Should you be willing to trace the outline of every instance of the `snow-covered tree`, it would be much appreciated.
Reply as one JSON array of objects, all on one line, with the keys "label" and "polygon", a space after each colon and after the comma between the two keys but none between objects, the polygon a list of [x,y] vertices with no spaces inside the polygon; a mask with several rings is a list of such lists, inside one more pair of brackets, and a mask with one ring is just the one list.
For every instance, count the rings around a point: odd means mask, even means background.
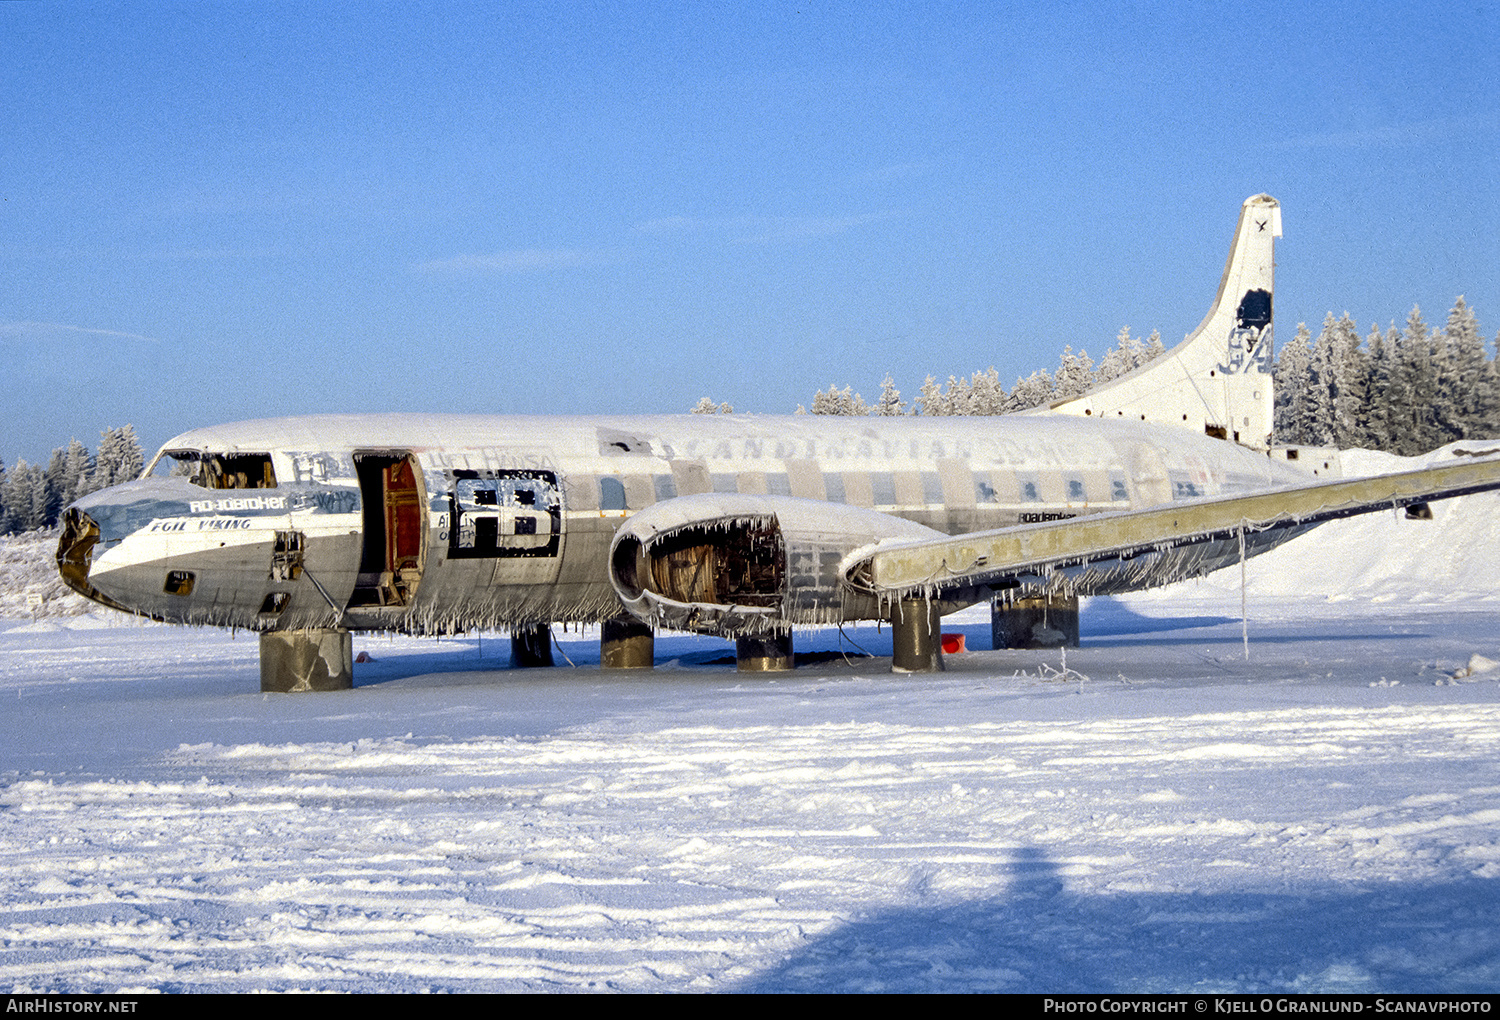
[{"label": "snow-covered tree", "polygon": [[892,375],[888,372],[882,382],[881,392],[872,412],[880,416],[897,416],[905,413],[905,404],[901,399],[899,390],[895,386]]},{"label": "snow-covered tree", "polygon": [[1069,344],[1061,356],[1059,369],[1054,379],[1055,400],[1077,396],[1087,391],[1094,383],[1094,366],[1092,358],[1083,349],[1075,354]]},{"label": "snow-covered tree", "polygon": [[921,388],[918,397],[914,403],[913,413],[925,415],[944,415],[951,414],[951,404],[944,395],[941,386],[936,381],[934,376],[928,375]]},{"label": "snow-covered tree", "polygon": [[1328,332],[1328,349],[1322,357],[1329,388],[1329,403],[1333,416],[1333,443],[1340,448],[1351,448],[1365,444],[1360,419],[1362,409],[1368,400],[1368,363],[1363,351],[1356,323],[1346,310]]},{"label": "snow-covered tree", "polygon": [[1310,333],[1305,323],[1299,323],[1294,337],[1282,347],[1273,373],[1275,394],[1274,431],[1278,443],[1314,443],[1310,399],[1312,389]]},{"label": "snow-covered tree", "polygon": [[1112,349],[1100,360],[1095,374],[1098,382],[1103,383],[1122,376],[1147,361],[1147,350],[1141,339],[1131,335],[1130,328],[1127,324],[1118,333],[1116,347]]},{"label": "snow-covered tree", "polygon": [[1018,378],[1008,398],[1005,409],[1007,413],[1036,407],[1050,402],[1053,398],[1053,380],[1046,370],[1042,368],[1024,379]]},{"label": "snow-covered tree", "polygon": [[0,515],[4,516],[0,524],[0,532],[7,533],[39,529],[48,526],[47,516],[51,497],[45,470],[38,466],[32,466],[22,459],[5,476],[0,494]]},{"label": "snow-covered tree", "polygon": [[1146,363],[1160,357],[1167,352],[1158,329],[1154,329],[1145,342],[1145,350],[1143,358],[1139,361],[1137,365]]},{"label": "snow-covered tree", "polygon": [[859,394],[850,395],[851,387],[846,385],[841,391],[833,383],[826,392],[820,391],[814,395],[811,410],[813,414],[859,416],[868,414],[870,409]]},{"label": "snow-covered tree", "polygon": [[84,444],[73,437],[64,453],[62,474],[60,484],[60,495],[64,507],[94,489],[89,480],[93,467],[92,458]]},{"label": "snow-covered tree", "polygon": [[1323,328],[1317,340],[1310,345],[1308,375],[1308,380],[1304,388],[1305,412],[1304,441],[1318,445],[1331,445],[1333,441],[1332,414],[1332,391],[1330,366],[1325,363],[1330,345],[1326,340],[1334,322],[1332,315],[1328,313],[1325,317]]},{"label": "snow-covered tree", "polygon": [[1485,437],[1492,434],[1496,409],[1490,379],[1490,368],[1478,322],[1461,294],[1449,314],[1442,336],[1441,352],[1438,362],[1438,380],[1440,389],[1447,391],[1447,398],[1442,405],[1438,424],[1445,435],[1445,441]]},{"label": "snow-covered tree", "polygon": [[972,389],[969,381],[950,375],[945,391],[945,395],[947,402],[947,414],[967,416],[974,414]]},{"label": "snow-covered tree", "polygon": [[25,530],[35,530],[47,527],[55,523],[58,509],[56,494],[43,468],[39,465],[32,465],[29,472],[28,496],[29,502],[25,524]]},{"label": "snow-covered tree", "polygon": [[1326,315],[1316,346],[1312,349],[1305,400],[1308,442],[1345,448],[1359,445],[1363,434],[1358,418],[1366,397],[1367,366],[1359,349],[1360,343],[1356,325],[1347,312],[1337,321],[1330,312]]},{"label": "snow-covered tree", "polygon": [[970,413],[976,415],[996,415],[1005,413],[1007,398],[1006,392],[1000,381],[999,372],[991,365],[985,372],[974,372],[969,382],[970,403]]},{"label": "snow-covered tree", "polygon": [[1399,335],[1397,366],[1399,377],[1399,400],[1392,401],[1400,411],[1400,428],[1393,438],[1397,444],[1393,451],[1408,456],[1426,452],[1442,444],[1442,433],[1437,425],[1439,415],[1448,413],[1440,406],[1442,399],[1439,393],[1432,335],[1421,315],[1419,307],[1414,305],[1408,316],[1405,330]]},{"label": "snow-covered tree", "polygon": [[66,464],[65,463],[66,451],[61,448],[56,448],[52,452],[48,465],[44,472],[46,483],[45,525],[50,526],[56,523],[62,509],[66,505],[64,501]]},{"label": "snow-covered tree", "polygon": [[132,425],[128,424],[121,427],[104,430],[101,434],[101,441],[96,457],[92,489],[98,489],[136,479],[143,469],[143,454]]},{"label": "snow-covered tree", "polygon": [[729,403],[716,403],[707,396],[703,396],[691,410],[692,414],[713,414],[720,413],[727,414],[732,413],[733,409]]},{"label": "snow-covered tree", "polygon": [[1496,352],[1496,356],[1486,363],[1487,398],[1485,405],[1488,409],[1483,434],[1488,437],[1500,436],[1500,332],[1496,333],[1492,347]]},{"label": "snow-covered tree", "polygon": [[1401,336],[1393,324],[1382,334],[1378,327],[1373,327],[1367,339],[1369,373],[1367,385],[1368,398],[1363,417],[1363,428],[1367,442],[1373,449],[1390,450],[1396,449],[1396,439],[1402,427],[1401,410],[1405,405],[1402,382],[1397,362]]}]

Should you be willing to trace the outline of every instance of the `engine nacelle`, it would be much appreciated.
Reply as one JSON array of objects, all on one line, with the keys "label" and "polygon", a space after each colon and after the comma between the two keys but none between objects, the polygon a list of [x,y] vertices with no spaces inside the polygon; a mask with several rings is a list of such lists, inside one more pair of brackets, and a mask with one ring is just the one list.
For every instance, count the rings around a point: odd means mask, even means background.
[{"label": "engine nacelle", "polygon": [[868,509],[791,497],[735,494],[704,494],[676,498],[652,505],[629,518],[614,536],[610,559],[610,581],[630,613],[653,626],[728,636],[783,632],[798,624],[824,624],[879,617],[881,608],[876,598],[856,590],[842,580],[845,560],[852,554],[886,541],[942,538],[941,533],[922,525]]}]

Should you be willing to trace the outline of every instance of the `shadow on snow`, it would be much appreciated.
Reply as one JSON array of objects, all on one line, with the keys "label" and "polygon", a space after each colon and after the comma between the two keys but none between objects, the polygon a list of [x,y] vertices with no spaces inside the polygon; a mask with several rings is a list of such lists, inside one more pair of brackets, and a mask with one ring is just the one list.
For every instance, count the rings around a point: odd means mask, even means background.
[{"label": "shadow on snow", "polygon": [[[1474,878],[1445,883],[1328,884],[1285,891],[1069,893],[1057,866],[1036,849],[1022,847],[1009,867],[1009,891],[1004,897],[949,905],[892,908],[863,916],[817,938],[780,965],[739,986],[742,992],[915,992],[998,991],[1021,992],[1251,992],[1426,992],[1493,991],[1500,976],[1500,936],[1489,921],[1500,907],[1500,883]],[[920,878],[909,891],[919,899],[925,894]]]}]

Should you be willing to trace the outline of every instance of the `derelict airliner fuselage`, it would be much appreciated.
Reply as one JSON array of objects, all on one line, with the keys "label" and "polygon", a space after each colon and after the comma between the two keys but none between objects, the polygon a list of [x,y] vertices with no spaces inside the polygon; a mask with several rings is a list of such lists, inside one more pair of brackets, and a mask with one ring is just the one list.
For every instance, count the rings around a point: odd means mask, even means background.
[{"label": "derelict airliner fuselage", "polygon": [[[85,581],[108,599],[157,619],[261,630],[334,626],[442,634],[475,627],[520,627],[542,622],[598,622],[623,613],[610,568],[610,546],[623,522],[687,496],[706,496],[712,520],[776,510],[785,562],[773,578],[743,579],[763,586],[786,623],[810,624],[869,618],[868,598],[840,583],[839,566],[847,553],[880,540],[956,535],[1300,483],[1306,477],[1276,460],[1235,445],[1137,422],[1090,422],[1070,417],[932,418],[765,417],[750,415],[575,419],[429,415],[321,416],[238,423],[186,432],[168,444],[145,479],[85,497],[73,507],[99,528]],[[665,583],[689,604],[718,605],[708,573]],[[788,544],[789,520],[800,519],[803,541]],[[719,586],[735,583],[720,569]]]}]

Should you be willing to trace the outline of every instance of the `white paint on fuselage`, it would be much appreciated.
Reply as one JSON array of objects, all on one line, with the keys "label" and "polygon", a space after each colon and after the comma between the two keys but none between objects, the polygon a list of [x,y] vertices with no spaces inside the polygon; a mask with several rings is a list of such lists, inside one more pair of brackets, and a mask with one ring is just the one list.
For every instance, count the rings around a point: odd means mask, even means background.
[{"label": "white paint on fuselage", "polygon": [[[81,509],[129,506],[130,533],[104,531],[90,578],[105,594],[159,618],[253,627],[329,625],[356,583],[362,525],[356,455],[413,455],[426,493],[421,522],[427,538],[419,585],[409,603],[353,613],[339,625],[415,630],[609,618],[622,610],[608,579],[608,544],[623,518],[666,499],[717,491],[785,496],[857,506],[901,517],[949,534],[1299,483],[1300,473],[1253,451],[1180,430],[1133,422],[1103,422],[1069,417],[917,418],[734,415],[546,418],[511,416],[391,414],[309,416],[226,424],[188,431],[165,444],[162,451],[270,455],[278,483],[274,490],[203,490],[179,480],[149,479],[86,497]],[[489,560],[459,557],[451,542],[449,512],[457,471],[491,476],[506,472],[551,472],[561,492],[560,535],[553,555],[536,555],[537,542],[512,544],[528,552]],[[299,612],[273,622],[256,614],[277,586],[269,580],[271,548],[278,531],[305,535],[308,568],[321,587],[293,596]],[[207,581],[185,598],[163,592],[163,571],[191,569],[200,556]],[[622,492],[624,505],[611,505],[609,492]]]}]

